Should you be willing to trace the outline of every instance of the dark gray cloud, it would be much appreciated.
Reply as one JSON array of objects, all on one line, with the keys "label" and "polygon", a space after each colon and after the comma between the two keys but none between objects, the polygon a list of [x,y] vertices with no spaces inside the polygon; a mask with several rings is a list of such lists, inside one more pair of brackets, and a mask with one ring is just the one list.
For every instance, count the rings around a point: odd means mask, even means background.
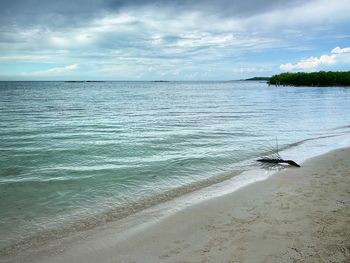
[{"label": "dark gray cloud", "polygon": [[104,11],[105,0],[94,1],[74,0],[73,1],[67,0],[56,1],[34,0],[2,0],[0,3],[0,20],[2,26],[8,25],[29,26],[41,24],[50,26],[54,25],[58,26],[68,24],[75,24],[82,20],[82,21],[90,19]]},{"label": "dark gray cloud", "polygon": [[308,2],[300,0],[292,0],[288,1],[282,0],[207,0],[200,1],[180,0],[165,0],[161,1],[153,0],[96,0],[94,1],[82,0],[0,0],[0,21],[2,26],[16,25],[21,26],[44,25],[50,27],[80,24],[99,16],[103,14],[115,13],[124,8],[138,8],[143,6],[154,8],[165,8],[172,9],[176,12],[197,11],[222,16],[247,16],[277,9],[285,9],[298,4]]}]

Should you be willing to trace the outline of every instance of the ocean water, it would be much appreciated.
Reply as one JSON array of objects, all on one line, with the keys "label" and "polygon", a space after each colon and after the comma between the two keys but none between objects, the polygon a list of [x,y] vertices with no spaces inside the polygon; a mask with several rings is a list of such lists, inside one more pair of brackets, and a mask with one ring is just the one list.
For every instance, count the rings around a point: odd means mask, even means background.
[{"label": "ocean water", "polygon": [[235,176],[243,172],[257,167],[256,158],[267,154],[270,149],[276,147],[276,137],[281,153],[298,161],[330,149],[350,145],[350,88],[269,87],[266,83],[237,81],[233,82],[0,82],[0,249],[39,237],[56,237],[61,233],[82,230],[122,217],[183,194]]}]

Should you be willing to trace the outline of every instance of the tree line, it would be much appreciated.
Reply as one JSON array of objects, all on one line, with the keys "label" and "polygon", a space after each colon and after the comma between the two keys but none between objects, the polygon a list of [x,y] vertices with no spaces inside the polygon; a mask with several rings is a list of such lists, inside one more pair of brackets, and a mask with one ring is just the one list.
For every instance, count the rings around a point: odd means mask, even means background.
[{"label": "tree line", "polygon": [[329,72],[321,71],[319,72],[305,73],[301,72],[295,73],[283,73],[273,76],[269,79],[268,83],[272,85],[277,85],[300,86],[350,86],[350,71],[344,72]]}]

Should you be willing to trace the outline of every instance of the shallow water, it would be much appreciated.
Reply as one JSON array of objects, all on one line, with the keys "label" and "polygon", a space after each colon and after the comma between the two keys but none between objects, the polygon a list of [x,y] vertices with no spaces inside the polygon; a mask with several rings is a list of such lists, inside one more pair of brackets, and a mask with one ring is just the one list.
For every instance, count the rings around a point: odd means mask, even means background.
[{"label": "shallow water", "polygon": [[337,147],[347,145],[350,132],[350,89],[342,88],[271,87],[259,82],[105,82],[91,83],[45,82],[0,82],[0,233],[0,247],[4,247],[26,237],[30,237],[42,231],[58,228],[82,219],[99,221],[101,213],[115,218],[146,206],[215,182],[254,167],[253,159],[266,153],[267,149],[275,146],[277,136],[280,149],[287,148],[286,155],[291,155],[297,159],[310,150],[299,145],[313,145],[314,154],[330,145]]}]

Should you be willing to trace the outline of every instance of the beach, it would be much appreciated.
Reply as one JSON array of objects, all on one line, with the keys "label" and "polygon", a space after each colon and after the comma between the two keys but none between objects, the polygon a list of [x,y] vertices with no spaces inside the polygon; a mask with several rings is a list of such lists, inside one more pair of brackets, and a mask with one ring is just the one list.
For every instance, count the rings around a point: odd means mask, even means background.
[{"label": "beach", "polygon": [[350,189],[350,148],[342,148],[304,161],[301,168],[288,168],[278,172],[265,181],[254,183],[228,194],[195,204],[147,225],[139,222],[126,230],[124,223],[131,219],[126,218],[120,222],[114,222],[87,232],[51,242],[5,259],[5,262],[147,262],[348,262],[350,258]]}]

